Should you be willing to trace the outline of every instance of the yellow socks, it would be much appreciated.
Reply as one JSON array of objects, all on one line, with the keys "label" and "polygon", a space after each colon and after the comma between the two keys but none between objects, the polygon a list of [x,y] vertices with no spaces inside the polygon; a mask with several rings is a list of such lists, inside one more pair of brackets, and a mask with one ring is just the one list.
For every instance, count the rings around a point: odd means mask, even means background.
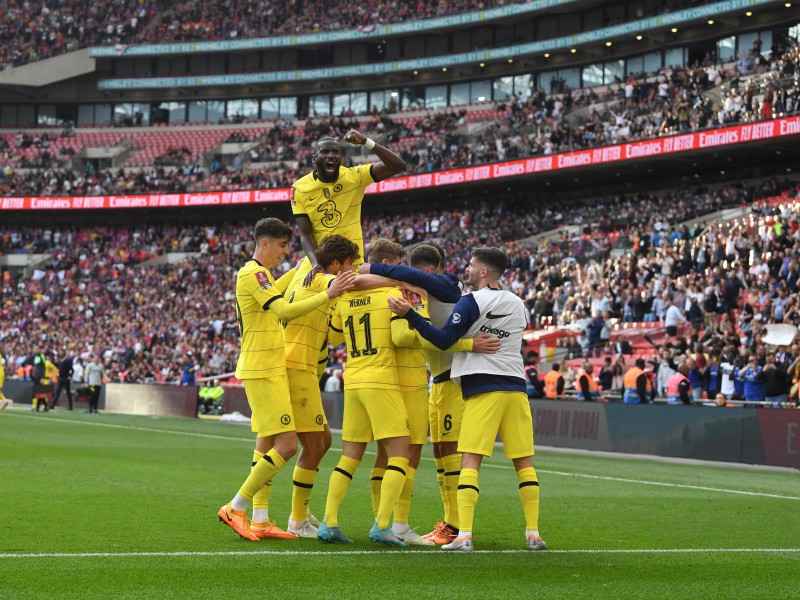
[{"label": "yellow socks", "polygon": [[389,526],[391,517],[404,486],[406,482],[406,471],[408,468],[408,458],[394,457],[389,457],[381,488],[381,495],[379,508],[376,521],[380,529],[384,529]]},{"label": "yellow socks", "polygon": [[396,523],[408,523],[412,499],[416,469],[409,466],[406,469],[406,480],[395,508],[393,521]]},{"label": "yellow socks", "polygon": [[313,487],[317,474],[317,470],[308,470],[295,466],[293,474],[292,510],[291,519],[297,521],[303,521],[307,518],[308,512],[308,507]]},{"label": "yellow socks", "polygon": [[342,456],[335,467],[330,479],[326,504],[324,522],[329,527],[333,527],[338,526],[338,510],[343,500],[352,481],[353,475],[360,464],[360,460],[344,456]]},{"label": "yellow socks", "polygon": [[380,503],[381,491],[381,487],[386,469],[375,467],[371,470],[370,477],[370,491],[373,515],[377,516]]},{"label": "yellow socks", "polygon": [[239,493],[244,499],[253,500],[257,493],[261,491],[267,486],[278,471],[284,466],[285,462],[283,458],[273,448],[268,451],[253,467],[249,476],[240,489]]},{"label": "yellow socks", "polygon": [[477,503],[479,493],[478,480],[478,471],[470,468],[462,468],[458,484],[457,497],[460,523],[459,527],[460,533],[471,532],[473,527],[475,507]]},{"label": "yellow socks", "polygon": [[444,479],[444,487],[446,496],[445,509],[445,522],[450,525],[456,528],[460,528],[460,512],[458,500],[458,494],[459,479],[461,472],[461,453],[456,453],[442,458],[444,471],[443,475]]},{"label": "yellow socks", "polygon": [[538,530],[538,526],[540,495],[540,489],[536,473],[534,467],[528,467],[517,471],[517,475],[519,483],[519,495],[522,503],[526,524],[526,530],[534,531]]}]

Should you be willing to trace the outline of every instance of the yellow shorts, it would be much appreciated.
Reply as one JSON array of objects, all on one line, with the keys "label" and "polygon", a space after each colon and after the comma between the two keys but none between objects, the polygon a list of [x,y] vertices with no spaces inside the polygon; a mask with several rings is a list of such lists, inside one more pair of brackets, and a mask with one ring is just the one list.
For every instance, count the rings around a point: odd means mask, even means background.
[{"label": "yellow shorts", "polygon": [[409,423],[402,394],[397,390],[375,389],[359,389],[349,390],[344,391],[344,410],[342,432],[342,440],[352,442],[369,442],[382,439],[409,435]]},{"label": "yellow shorts", "polygon": [[470,397],[466,400],[461,433],[459,440],[458,451],[491,456],[498,432],[502,440],[506,457],[512,459],[534,455],[532,419],[529,402],[526,394],[522,392],[509,392],[499,391],[480,394]]},{"label": "yellow shorts", "polygon": [[291,401],[291,405],[297,432],[323,432],[327,422],[322,403],[318,380],[315,373],[292,368],[287,369]]},{"label": "yellow shorts", "polygon": [[461,388],[451,380],[438,383],[433,383],[431,388],[429,406],[429,414],[431,441],[435,443],[442,442],[458,441],[462,427],[462,421],[465,404],[461,392]]},{"label": "yellow shorts", "polygon": [[415,444],[422,445],[426,443],[428,432],[428,392],[426,387],[402,391],[409,425],[410,444]]},{"label": "yellow shorts", "polygon": [[288,376],[281,375],[272,378],[252,379],[243,380],[246,395],[252,412],[251,423],[251,430],[258,433],[258,437],[266,437],[288,431],[295,431],[295,426],[290,398]]}]

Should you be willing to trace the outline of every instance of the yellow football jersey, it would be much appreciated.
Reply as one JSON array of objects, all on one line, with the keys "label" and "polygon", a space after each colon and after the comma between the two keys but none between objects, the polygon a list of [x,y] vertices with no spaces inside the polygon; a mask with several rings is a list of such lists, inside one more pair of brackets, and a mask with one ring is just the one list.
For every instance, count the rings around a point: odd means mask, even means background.
[{"label": "yellow football jersey", "polygon": [[363,234],[361,224],[361,208],[365,188],[374,182],[371,171],[372,165],[362,165],[352,168],[340,167],[339,176],[335,182],[325,183],[318,179],[313,172],[297,180],[292,187],[291,203],[293,215],[306,215],[310,220],[316,244],[321,244],[323,239],[331,235],[337,234],[347,238],[358,246],[361,257],[355,264],[363,262],[364,251]]},{"label": "yellow football jersey", "polygon": [[[286,367],[316,373],[322,349],[327,347],[327,337],[332,304],[323,304],[306,315],[284,324],[284,338],[286,349]],[[303,281],[306,273],[299,271],[289,289],[288,303],[292,303],[302,301],[328,289],[335,276],[319,273],[315,278],[310,287],[303,287]]]},{"label": "yellow football jersey", "polygon": [[332,342],[339,343],[343,336],[347,347],[348,355],[344,380],[346,389],[392,389],[399,390],[395,346],[392,340],[391,321],[393,316],[388,307],[388,298],[392,296],[400,298],[401,294],[398,288],[383,287],[370,290],[349,291],[343,294],[338,301],[331,317]]},{"label": "yellow football jersey", "polygon": [[274,312],[267,309],[271,303],[283,297],[268,269],[255,260],[250,260],[237,273],[236,294],[236,309],[241,337],[241,349],[235,373],[238,379],[246,379],[267,378],[285,373],[286,359],[282,328],[278,317]]},{"label": "yellow football jersey", "polygon": [[[413,346],[406,347],[396,346],[397,367],[398,379],[401,391],[412,391],[419,388],[427,388],[428,384],[426,360],[426,356],[418,337],[415,336],[415,342]],[[427,320],[429,320],[427,301],[416,293],[401,289],[402,296],[407,300],[414,310]],[[401,317],[393,315],[392,319],[394,325],[407,326],[407,321]]]}]

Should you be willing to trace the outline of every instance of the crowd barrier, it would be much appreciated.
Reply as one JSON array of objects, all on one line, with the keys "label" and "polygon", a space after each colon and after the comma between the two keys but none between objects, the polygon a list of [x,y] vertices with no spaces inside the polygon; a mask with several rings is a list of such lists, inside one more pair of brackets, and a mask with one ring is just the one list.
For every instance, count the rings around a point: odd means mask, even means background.
[{"label": "crowd barrier", "polygon": [[[768,465],[800,468],[800,410],[784,410],[764,408],[726,408],[701,406],[641,405],[544,400],[531,400],[536,444],[557,447]],[[151,384],[112,384],[104,386],[99,409],[115,413],[145,415],[196,417],[198,404],[197,387]],[[343,393],[322,393],[323,404],[331,429],[341,429],[343,414]],[[251,412],[242,386],[225,387],[225,413],[238,412],[249,417]],[[33,386],[31,382],[10,380],[5,382],[4,393],[17,404],[31,404]],[[67,406],[62,394],[61,407]]]}]

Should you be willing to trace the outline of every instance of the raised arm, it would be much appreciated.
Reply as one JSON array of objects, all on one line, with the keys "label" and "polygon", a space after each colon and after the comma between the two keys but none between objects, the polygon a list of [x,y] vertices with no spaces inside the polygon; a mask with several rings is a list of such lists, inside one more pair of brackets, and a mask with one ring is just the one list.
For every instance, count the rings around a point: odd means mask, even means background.
[{"label": "raised arm", "polygon": [[358,131],[352,129],[344,135],[343,139],[348,142],[354,145],[362,145],[372,150],[381,162],[373,163],[370,170],[373,180],[377,182],[384,180],[405,170],[406,165],[403,159],[394,152],[383,146],[374,142]]}]

